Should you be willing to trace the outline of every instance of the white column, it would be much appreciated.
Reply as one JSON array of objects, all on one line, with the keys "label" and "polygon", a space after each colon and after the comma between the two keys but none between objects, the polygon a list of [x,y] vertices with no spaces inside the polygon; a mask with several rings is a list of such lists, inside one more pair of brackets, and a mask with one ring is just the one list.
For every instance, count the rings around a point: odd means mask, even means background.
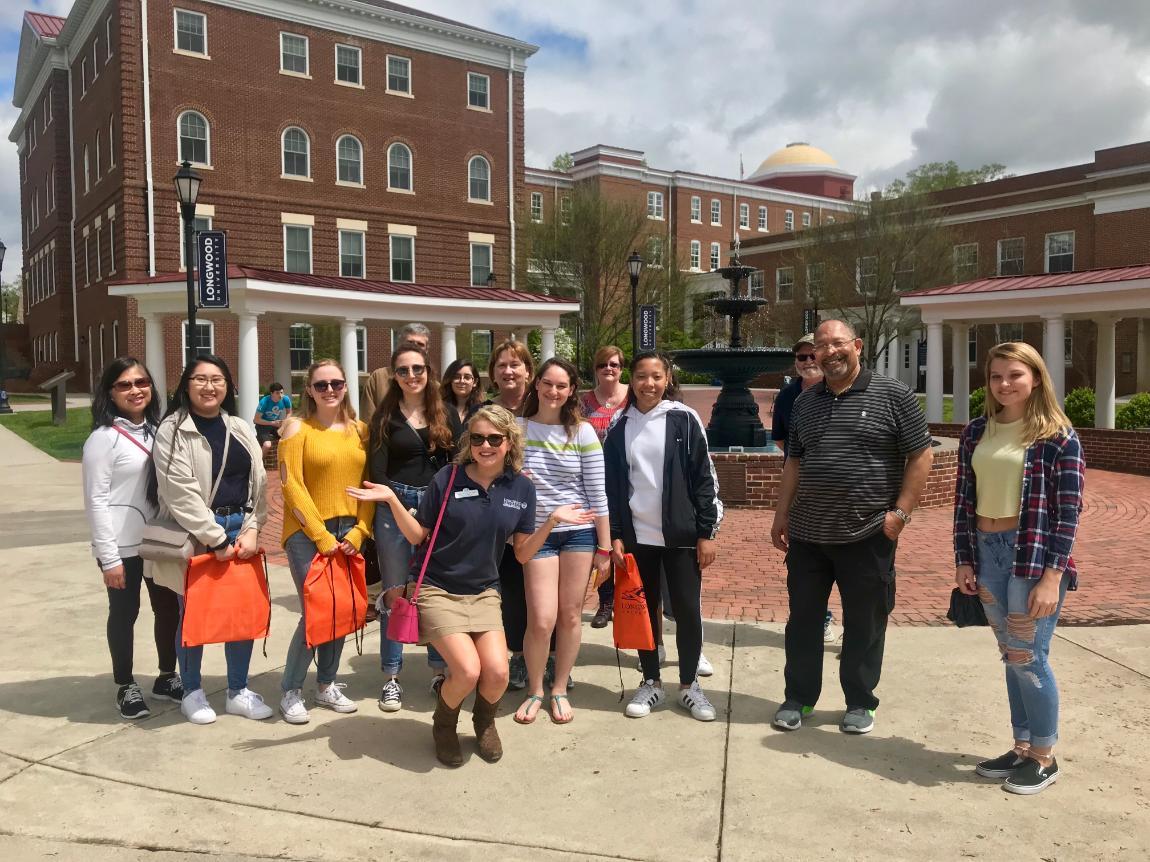
[{"label": "white column", "polygon": [[1096,320],[1097,332],[1096,341],[1097,349],[1095,369],[1095,428],[1114,429],[1115,399],[1115,327],[1117,319],[1113,317],[1101,317]]},{"label": "white column", "polygon": [[1150,319],[1140,318],[1138,322],[1136,348],[1136,388],[1138,392],[1150,391]]},{"label": "white column", "polygon": [[951,324],[952,334],[952,376],[953,414],[952,421],[966,423],[969,419],[969,377],[968,352],[969,324],[965,322],[956,322]]},{"label": "white column", "polygon": [[259,376],[259,363],[257,315],[249,313],[239,313],[238,376],[236,383],[238,388],[237,409],[240,417],[250,422],[258,406],[260,385]]},{"label": "white column", "polygon": [[452,323],[442,323],[441,340],[441,362],[440,373],[442,374],[457,357],[457,347],[456,336],[458,324]]},{"label": "white column", "polygon": [[927,401],[926,419],[930,422],[941,422],[943,407],[943,322],[927,323],[926,397]]},{"label": "white column", "polygon": [[290,345],[290,324],[278,321],[273,324],[272,332],[273,350],[273,376],[276,382],[284,386],[286,392],[292,393]]},{"label": "white column", "polygon": [[145,361],[153,378],[155,386],[154,396],[158,399],[161,409],[161,415],[166,412],[167,396],[166,349],[163,330],[163,318],[156,314],[143,314],[145,325]]},{"label": "white column", "polygon": [[1065,393],[1065,318],[1060,314],[1044,315],[1044,329],[1043,358],[1052,379],[1054,393],[1060,405],[1064,401]]},{"label": "white column", "polygon": [[540,355],[541,363],[555,356],[555,339],[556,327],[542,327],[541,332],[541,350]]},{"label": "white column", "polygon": [[358,409],[360,398],[357,335],[358,320],[343,319],[340,323],[341,363],[346,379],[349,403]]},{"label": "white column", "polygon": [[902,380],[901,371],[901,363],[900,346],[898,336],[896,331],[892,336],[887,349],[887,375],[898,380]]}]

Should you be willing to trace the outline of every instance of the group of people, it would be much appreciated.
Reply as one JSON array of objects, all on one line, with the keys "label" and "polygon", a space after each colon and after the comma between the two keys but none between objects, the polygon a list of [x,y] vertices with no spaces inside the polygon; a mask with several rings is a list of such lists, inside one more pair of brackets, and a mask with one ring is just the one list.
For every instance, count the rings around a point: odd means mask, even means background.
[{"label": "group of people", "polygon": [[[384,368],[369,376],[360,420],[339,363],[322,359],[308,368],[297,413],[280,388],[263,399],[254,426],[235,415],[235,385],[223,359],[205,354],[188,363],[163,418],[149,371],[132,357],[112,361],[93,396],[93,431],[83,451],[85,492],[95,555],[109,595],[108,636],[118,708],[126,719],[149,714],[133,674],[132,632],[144,583],[154,611],[159,671],[151,694],[178,702],[189,722],[206,725],[217,718],[200,681],[203,647],[182,647],[183,570],[177,563],[144,563],[138,553],[144,526],[150,518],[171,518],[219,560],[254,556],[267,514],[263,445],[276,435],[283,500],[283,545],[298,593],[316,556],[360,555],[372,538],[380,570],[380,710],[401,710],[404,644],[387,638],[387,613],[421,570],[419,640],[433,669],[435,754],[447,766],[463,763],[457,717],[471,692],[477,753],[491,763],[503,756],[495,715],[507,688],[526,691],[513,720],[530,725],[544,708],[556,725],[575,719],[570,695],[580,644],[583,605],[590,587],[600,587],[595,627],[611,623],[612,570],[634,555],[657,647],[639,651],[642,679],[624,711],[643,718],[667,699],[661,676],[663,615],[675,619],[679,684],[675,701],[695,719],[712,722],[717,714],[698,683],[711,669],[702,654],[702,573],[714,560],[723,508],[701,418],[678,399],[671,360],[654,351],[630,358],[611,345],[595,353],[595,386],[582,393],[577,368],[560,357],[536,365],[525,345],[512,339],[495,347],[486,370],[495,394],[485,401],[477,365],[458,359],[437,379],[428,354],[427,328],[412,323]],[[861,367],[861,341],[843,321],[827,321],[795,346],[797,379],[775,410],[785,429],[785,460],[771,538],[786,555],[790,614],[785,633],[786,689],[772,724],[797,730],[819,700],[829,592],[837,584],[844,609],[840,678],[847,706],[840,729],[865,734],[873,728],[887,620],[895,602],[895,550],[930,471],[933,443],[919,404],[907,386]],[[960,440],[954,535],[957,589],[980,597],[1005,662],[1014,743],[1010,753],[978,764],[979,775],[1005,778],[1008,791],[1034,794],[1056,779],[1058,696],[1047,654],[1066,590],[1077,587],[1071,550],[1078,521],[1084,466],[1077,437],[1058,405],[1041,358],[1029,345],[1007,342],[989,353],[987,413],[969,424]],[[315,706],[346,714],[358,708],[336,680],[344,639],[308,647],[302,613],[284,660],[279,711],[290,724],[310,721],[303,689],[309,666],[316,663]],[[252,641],[226,643],[226,712],[261,720],[274,712],[247,684]]]}]

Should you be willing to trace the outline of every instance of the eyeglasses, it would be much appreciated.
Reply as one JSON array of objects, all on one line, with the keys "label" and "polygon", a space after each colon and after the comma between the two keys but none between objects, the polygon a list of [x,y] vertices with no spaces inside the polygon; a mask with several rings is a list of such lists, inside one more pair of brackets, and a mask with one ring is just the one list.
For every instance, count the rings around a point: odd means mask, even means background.
[{"label": "eyeglasses", "polygon": [[421,377],[427,372],[427,366],[417,364],[409,366],[402,366],[394,369],[397,376],[404,378],[411,376]]},{"label": "eyeglasses", "polygon": [[468,374],[460,374],[453,377],[453,382],[468,382],[466,383],[474,382],[476,379],[474,375]]},{"label": "eyeglasses", "polygon": [[812,361],[816,358],[814,353],[803,353],[801,354],[796,354],[795,359],[800,362]]},{"label": "eyeglasses", "polygon": [[596,370],[601,370],[605,368],[611,368],[618,369],[622,367],[621,363],[617,362],[607,362],[596,365]]},{"label": "eyeglasses", "polygon": [[194,375],[188,379],[201,388],[215,388],[224,386],[227,382],[225,377],[221,376],[214,376],[210,377],[203,375]]},{"label": "eyeglasses", "polygon": [[474,447],[482,446],[485,441],[491,448],[497,448],[502,445],[506,438],[506,435],[497,433],[486,435],[473,433],[469,435],[470,445]]},{"label": "eyeglasses", "polygon": [[834,350],[840,350],[849,345],[853,344],[853,340],[849,339],[837,340],[827,343],[816,343],[815,348],[816,353],[823,353]]},{"label": "eyeglasses", "polygon": [[146,378],[139,378],[132,380],[124,380],[116,381],[111,387],[116,391],[122,393],[130,392],[134,388],[141,390],[146,390],[151,388],[152,384],[151,380]]},{"label": "eyeglasses", "polygon": [[327,392],[330,386],[332,393],[338,393],[344,390],[346,383],[344,380],[335,379],[333,380],[326,380],[316,381],[310,384],[312,388],[321,393]]}]

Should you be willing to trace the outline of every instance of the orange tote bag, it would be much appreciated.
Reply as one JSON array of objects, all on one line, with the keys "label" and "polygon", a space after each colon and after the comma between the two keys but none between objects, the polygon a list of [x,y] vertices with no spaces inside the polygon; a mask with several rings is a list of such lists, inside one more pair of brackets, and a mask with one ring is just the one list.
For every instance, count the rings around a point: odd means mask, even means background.
[{"label": "orange tote bag", "polygon": [[653,650],[655,646],[645,593],[634,556],[627,553],[624,558],[625,566],[615,566],[615,589],[613,615],[613,630],[615,646],[620,649]]},{"label": "orange tote bag", "polygon": [[262,549],[256,555],[245,560],[235,559],[221,562],[211,553],[194,556],[189,562],[185,583],[185,597],[181,643],[186,647],[266,638],[269,631],[271,611],[265,553]]},{"label": "orange tote bag", "polygon": [[310,648],[339,639],[364,627],[368,605],[364,558],[360,555],[346,555],[340,550],[329,557],[319,553],[314,557],[303,584],[306,645]]}]

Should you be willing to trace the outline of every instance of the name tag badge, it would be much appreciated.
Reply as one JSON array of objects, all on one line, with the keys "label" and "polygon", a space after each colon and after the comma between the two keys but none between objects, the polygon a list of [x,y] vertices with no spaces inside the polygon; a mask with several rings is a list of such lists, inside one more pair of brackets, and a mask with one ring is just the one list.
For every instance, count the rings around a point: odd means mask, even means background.
[{"label": "name tag badge", "polygon": [[472,488],[470,489],[463,489],[455,492],[454,497],[457,499],[462,499],[467,498],[476,497],[480,494],[477,489]]}]

